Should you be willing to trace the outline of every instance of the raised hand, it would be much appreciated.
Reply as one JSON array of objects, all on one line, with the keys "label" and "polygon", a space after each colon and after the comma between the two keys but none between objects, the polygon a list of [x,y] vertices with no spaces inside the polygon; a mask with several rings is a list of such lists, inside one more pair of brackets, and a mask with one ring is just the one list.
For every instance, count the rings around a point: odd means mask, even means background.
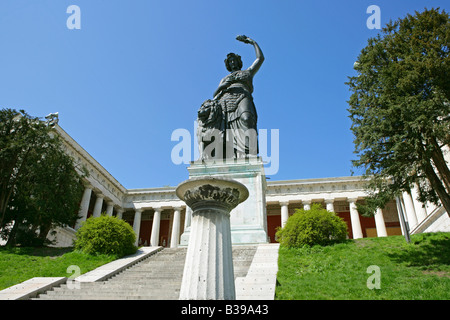
[{"label": "raised hand", "polygon": [[239,41],[250,44],[254,44],[256,42],[250,38],[244,35],[239,35],[235,38]]}]

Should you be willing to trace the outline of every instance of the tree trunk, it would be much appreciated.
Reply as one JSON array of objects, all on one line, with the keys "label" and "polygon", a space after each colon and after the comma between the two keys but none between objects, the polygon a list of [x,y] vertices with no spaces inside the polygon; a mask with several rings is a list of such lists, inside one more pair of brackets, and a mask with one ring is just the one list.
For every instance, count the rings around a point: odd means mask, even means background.
[{"label": "tree trunk", "polygon": [[446,190],[441,181],[434,170],[431,164],[427,163],[424,167],[425,173],[432,187],[436,192],[442,204],[446,210],[449,217],[450,217],[450,196],[446,191]]},{"label": "tree trunk", "polygon": [[432,155],[432,159],[435,166],[446,188],[448,194],[449,192],[450,194],[450,171],[445,160],[441,150],[438,145],[435,139],[431,139],[431,143],[433,144]]},{"label": "tree trunk", "polygon": [[41,242],[44,243],[51,229],[51,225],[40,225],[39,228],[39,234],[38,238],[43,241]]},{"label": "tree trunk", "polygon": [[15,219],[13,227],[10,232],[8,236],[8,239],[6,245],[8,247],[14,247],[16,244],[16,237],[17,231],[21,223],[16,220]]}]

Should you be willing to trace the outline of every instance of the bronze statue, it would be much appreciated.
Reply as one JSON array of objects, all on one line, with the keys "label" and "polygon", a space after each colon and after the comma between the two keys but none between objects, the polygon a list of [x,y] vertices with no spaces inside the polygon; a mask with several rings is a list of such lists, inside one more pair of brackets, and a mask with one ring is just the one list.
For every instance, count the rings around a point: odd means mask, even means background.
[{"label": "bronze statue", "polygon": [[201,158],[204,159],[213,158],[217,159],[232,158],[240,158],[252,156],[256,156],[258,152],[257,133],[257,112],[252,98],[253,86],[253,77],[257,72],[261,66],[264,60],[263,54],[257,43],[252,39],[243,35],[239,35],[236,39],[245,43],[251,44],[255,47],[256,59],[250,67],[245,70],[241,70],[243,65],[240,56],[230,52],[225,60],[225,65],[230,74],[223,78],[215,92],[213,100],[206,100],[202,105],[198,113],[199,128],[197,133],[200,146]]}]

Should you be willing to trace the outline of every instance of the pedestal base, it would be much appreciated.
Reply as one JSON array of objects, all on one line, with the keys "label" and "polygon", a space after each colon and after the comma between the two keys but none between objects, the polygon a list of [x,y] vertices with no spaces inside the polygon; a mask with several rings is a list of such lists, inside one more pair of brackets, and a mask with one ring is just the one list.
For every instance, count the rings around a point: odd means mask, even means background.
[{"label": "pedestal base", "polygon": [[230,211],[249,196],[245,186],[235,181],[210,178],[206,177],[202,179],[192,179],[180,184],[177,189],[177,196],[192,208],[191,231],[180,292],[179,300],[235,300],[235,291],[230,224]]},{"label": "pedestal base", "polygon": [[[247,159],[233,159],[225,161],[198,161],[192,162],[190,167],[188,167],[189,175],[189,179],[201,177],[212,177],[232,179],[237,181],[246,186],[249,192],[249,198],[231,211],[230,223],[231,225],[231,238],[233,244],[255,244],[268,242],[267,231],[267,218],[265,196],[266,186],[266,182],[262,160],[256,157]],[[187,246],[191,232],[189,221],[189,216],[186,221],[185,230],[181,237],[180,246]],[[191,212],[188,208],[187,215]]]}]

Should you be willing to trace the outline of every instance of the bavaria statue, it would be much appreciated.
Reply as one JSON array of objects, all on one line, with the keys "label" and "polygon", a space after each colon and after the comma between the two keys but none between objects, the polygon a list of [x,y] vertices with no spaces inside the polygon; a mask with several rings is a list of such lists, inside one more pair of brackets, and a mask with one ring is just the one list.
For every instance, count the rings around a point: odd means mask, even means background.
[{"label": "bavaria statue", "polygon": [[257,122],[257,112],[252,98],[253,86],[253,78],[263,63],[264,57],[262,52],[256,41],[244,35],[240,35],[235,38],[240,41],[254,46],[256,54],[256,59],[248,69],[241,71],[243,64],[240,56],[234,53],[229,53],[225,60],[225,66],[230,73],[222,79],[212,98],[204,101],[198,112],[198,128],[197,135],[199,143],[200,155],[200,160],[213,159],[222,159],[256,157],[258,153]]}]

